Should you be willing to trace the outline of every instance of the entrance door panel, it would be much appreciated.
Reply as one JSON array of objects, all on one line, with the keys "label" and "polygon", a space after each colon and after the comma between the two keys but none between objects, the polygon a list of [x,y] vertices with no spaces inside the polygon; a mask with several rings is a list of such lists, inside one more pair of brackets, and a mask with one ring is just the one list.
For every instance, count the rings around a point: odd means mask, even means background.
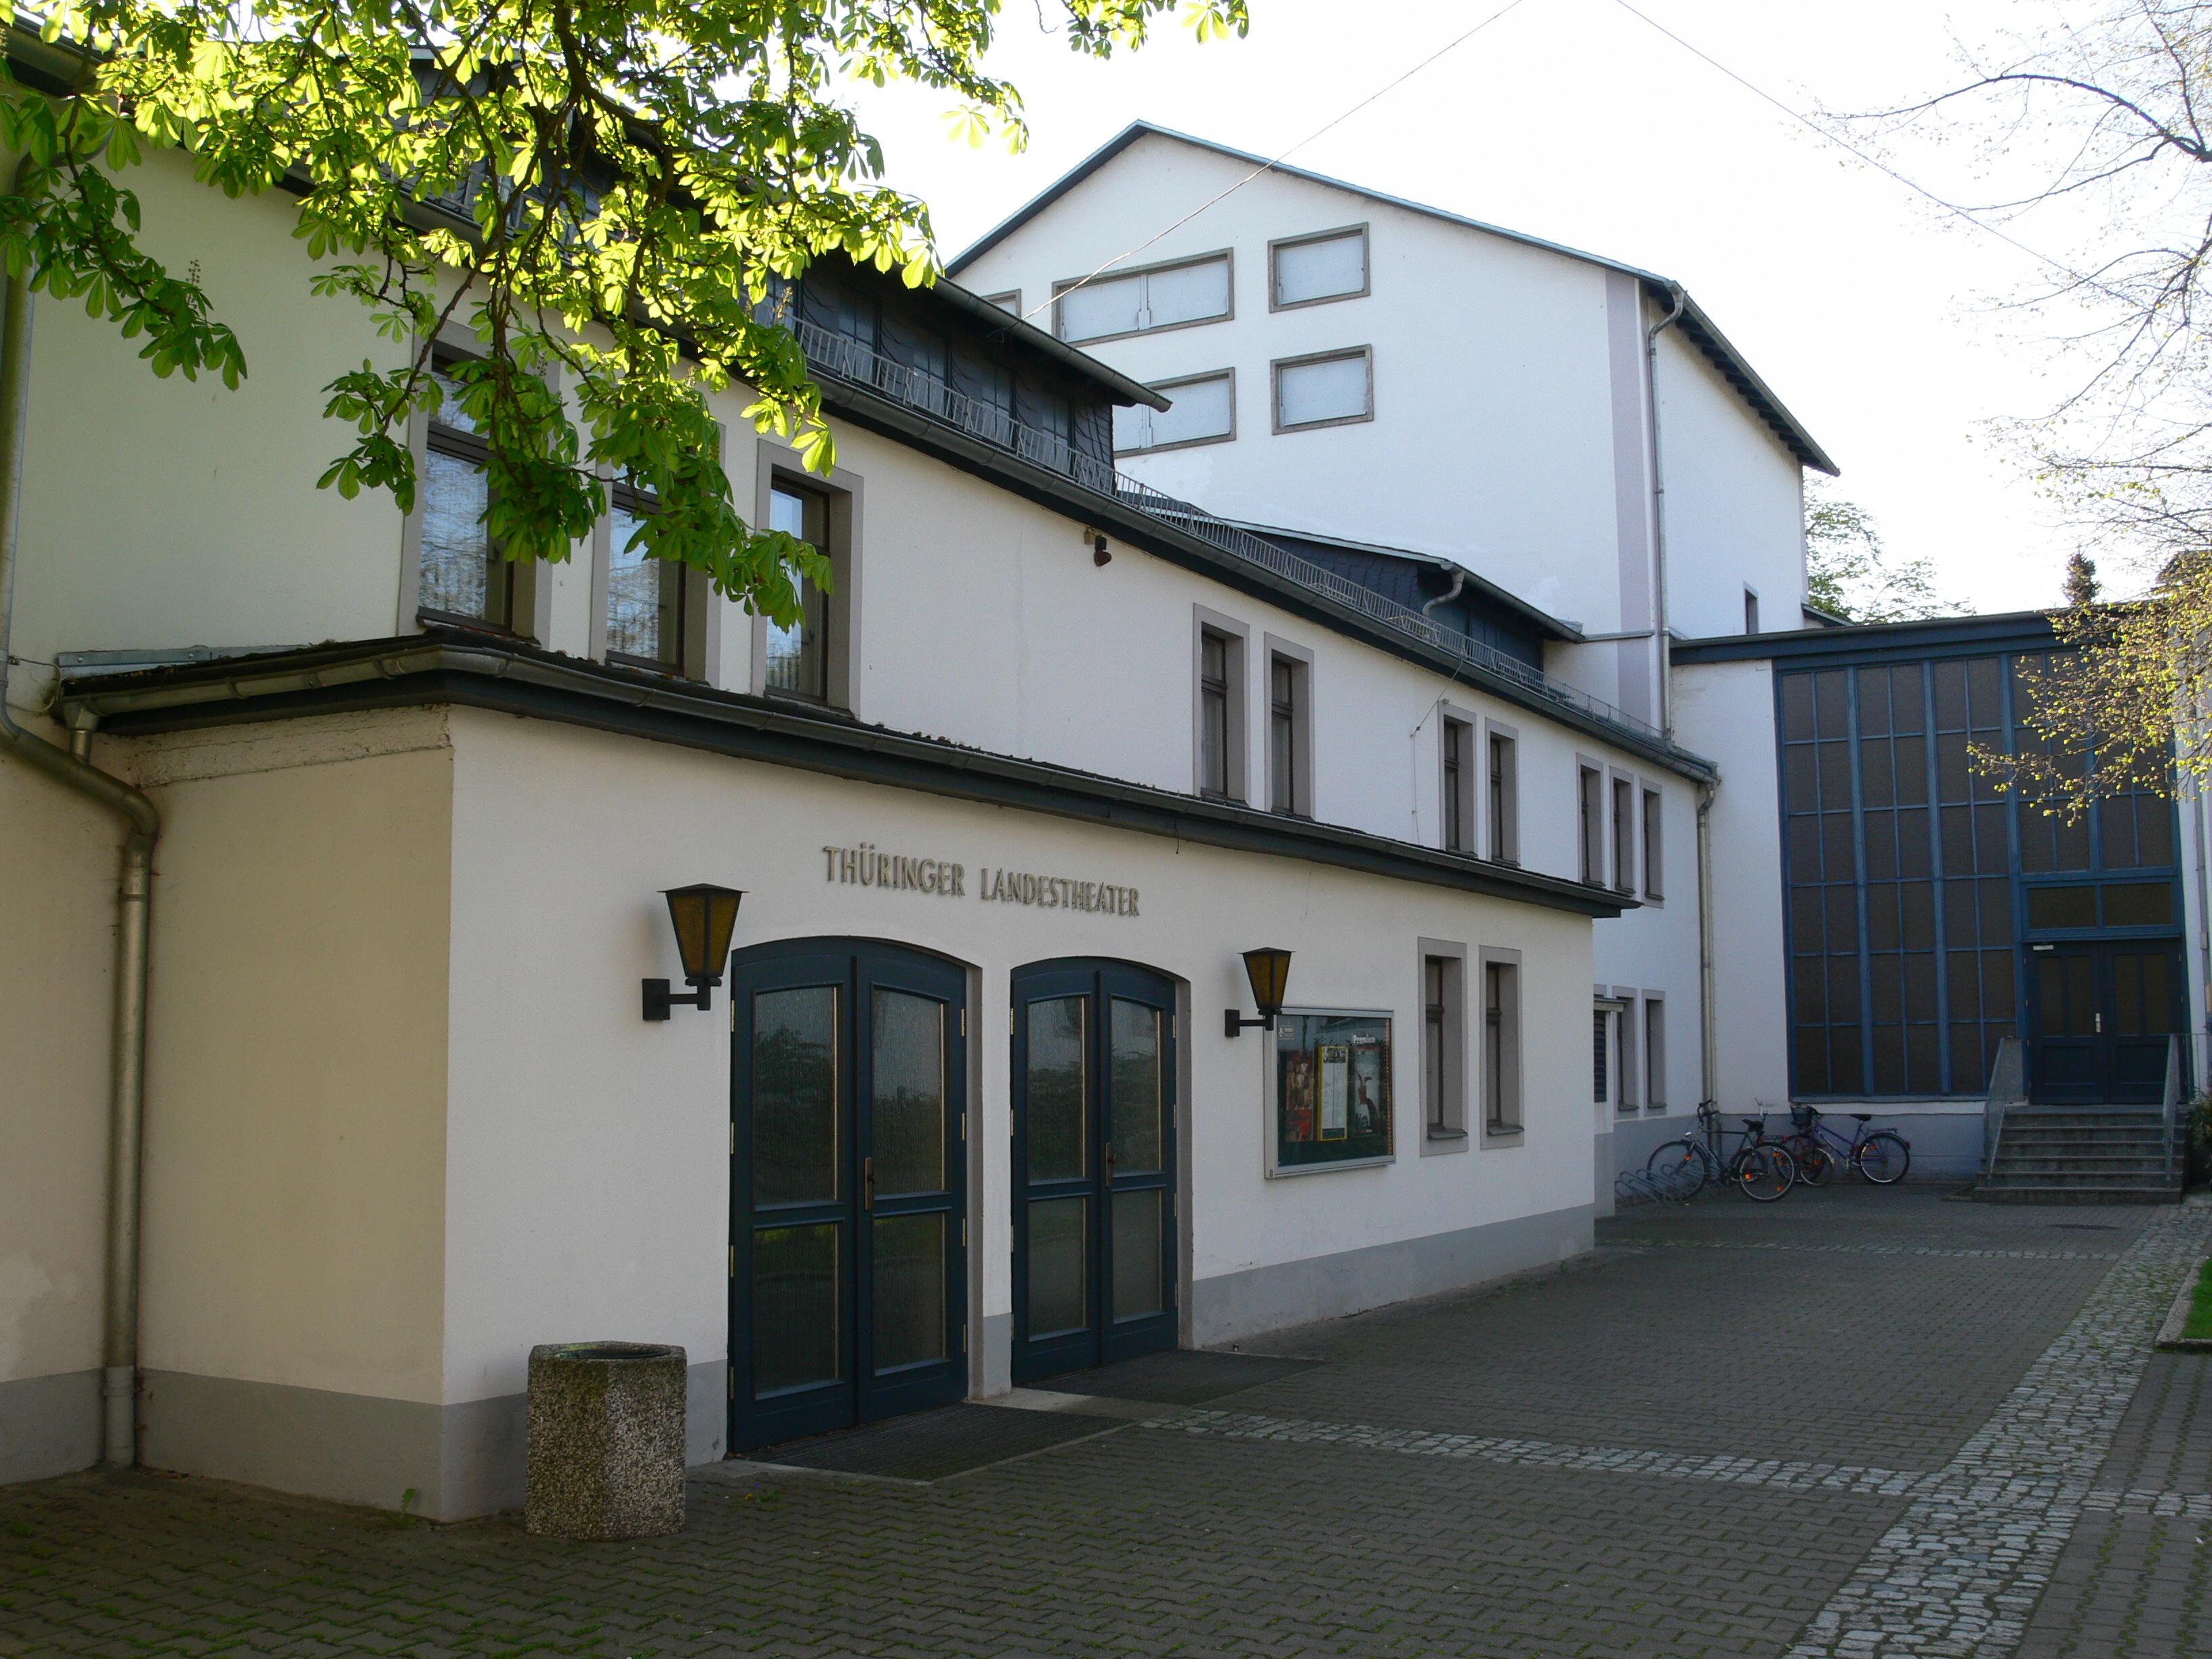
[{"label": "entrance door panel", "polygon": [[1014,976],[1015,1376],[1022,1382],[1174,1346],[1176,1328],[1172,985],[1158,976],[1118,963],[1059,963],[1019,969]]},{"label": "entrance door panel", "polygon": [[733,962],[731,1359],[732,1449],[757,1446],[964,1395],[964,1048],[960,1040],[961,972],[933,958],[827,940],[817,945],[763,947]]},{"label": "entrance door panel", "polygon": [[2154,1104],[2162,1095],[2169,1036],[2181,1028],[2181,966],[2178,945],[2066,943],[2031,951],[2031,1094],[2039,1103]]}]

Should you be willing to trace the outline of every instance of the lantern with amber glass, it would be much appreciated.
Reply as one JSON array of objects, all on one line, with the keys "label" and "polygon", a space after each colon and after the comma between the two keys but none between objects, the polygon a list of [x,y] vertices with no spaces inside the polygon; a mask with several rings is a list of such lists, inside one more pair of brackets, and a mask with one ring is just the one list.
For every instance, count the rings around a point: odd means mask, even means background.
[{"label": "lantern with amber glass", "polygon": [[1242,953],[1259,1018],[1245,1018],[1234,1007],[1224,1011],[1224,1036],[1234,1039],[1243,1028],[1255,1026],[1272,1030],[1283,1006],[1291,951],[1277,947],[1260,947]]},{"label": "lantern with amber glass", "polygon": [[669,980],[643,980],[643,1018],[648,1021],[666,1021],[675,1004],[710,1009],[712,988],[720,982],[743,891],[708,884],[698,884],[664,891],[683,964],[685,982],[693,988],[693,994],[672,994]]}]

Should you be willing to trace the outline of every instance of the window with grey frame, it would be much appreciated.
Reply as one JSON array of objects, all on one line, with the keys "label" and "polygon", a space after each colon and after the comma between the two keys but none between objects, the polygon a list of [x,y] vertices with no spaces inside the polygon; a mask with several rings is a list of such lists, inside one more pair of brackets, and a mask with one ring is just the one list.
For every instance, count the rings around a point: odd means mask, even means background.
[{"label": "window with grey frame", "polygon": [[1474,729],[1470,723],[1446,715],[1441,725],[1442,775],[1440,790],[1442,845],[1448,850],[1468,853],[1474,851]]},{"label": "window with grey frame", "polygon": [[[788,626],[769,618],[765,629],[765,686],[769,693],[827,703],[830,698],[832,649],[829,594],[809,578],[793,577],[798,593],[798,615]],[[822,493],[777,477],[770,490],[770,527],[805,542],[826,557],[830,556],[829,500]]]},{"label": "window with grey frame", "polygon": [[1653,900],[1663,898],[1663,797],[1661,790],[1648,786],[1642,790],[1642,860],[1644,896]]},{"label": "window with grey frame", "polygon": [[1517,807],[1517,757],[1515,738],[1493,729],[1487,735],[1486,769],[1486,807],[1489,857],[1493,862],[1518,863]]},{"label": "window with grey frame", "polygon": [[1587,884],[1601,884],[1603,880],[1603,838],[1602,775],[1595,767],[1578,766],[1578,840],[1580,853],[1580,879]]},{"label": "window with grey frame", "polygon": [[1664,1112],[1667,1104],[1665,1027],[1665,1003],[1662,998],[1647,995],[1644,1000],[1644,1060],[1645,1078],[1644,1101],[1647,1109],[1655,1112]]},{"label": "window with grey frame", "polygon": [[1425,1133],[1431,1139],[1453,1139],[1465,1137],[1461,1033],[1461,961],[1454,956],[1427,954],[1423,957],[1423,1080]]},{"label": "window with grey frame", "polygon": [[1744,632],[1747,635],[1757,635],[1762,631],[1760,624],[1759,597],[1755,591],[1747,586],[1743,592],[1744,609]]},{"label": "window with grey frame", "polygon": [[1635,807],[1635,786],[1632,780],[1617,776],[1610,779],[1610,791],[1613,884],[1616,890],[1625,893],[1633,890],[1636,842]]},{"label": "window with grey frame", "polygon": [[1232,314],[1232,290],[1230,254],[1218,252],[1137,270],[1096,276],[1057,286],[1054,297],[1055,327],[1060,339],[1070,342],[1091,342],[1224,319]]},{"label": "window with grey frame", "polygon": [[1157,384],[1153,388],[1170,398],[1170,408],[1159,411],[1143,405],[1117,405],[1113,411],[1114,448],[1117,453],[1139,453],[1229,441],[1235,436],[1234,371],[1225,370]]},{"label": "window with grey frame", "polygon": [[1235,799],[1237,779],[1234,744],[1239,726],[1236,702],[1239,690],[1242,641],[1211,627],[1200,629],[1198,683],[1199,715],[1199,793],[1212,799]]},{"label": "window with grey frame", "polygon": [[606,653],[610,660],[669,671],[683,669],[685,629],[686,568],[678,562],[651,556],[644,532],[659,503],[650,494],[619,483],[610,489],[606,617]]},{"label": "window with grey frame", "polygon": [[422,619],[508,630],[516,627],[516,566],[506,557],[486,522],[493,501],[487,471],[489,447],[463,404],[465,388],[450,373],[459,360],[441,356],[431,371],[441,398],[428,418],[424,464],[417,493],[421,529],[417,574],[417,607]]},{"label": "window with grey frame", "polygon": [[1289,815],[1306,815],[1310,799],[1310,781],[1304,774],[1310,746],[1306,740],[1307,696],[1307,665],[1281,653],[1269,653],[1268,810]]},{"label": "window with grey frame", "polygon": [[1518,969],[1515,963],[1487,959],[1482,963],[1484,1042],[1484,1108],[1487,1129],[1492,1134],[1513,1133],[1522,1127]]},{"label": "window with grey frame", "polygon": [[1372,355],[1364,346],[1276,361],[1272,366],[1273,380],[1273,426],[1278,433],[1368,421],[1373,417]]},{"label": "window with grey frame", "polygon": [[1603,1105],[1612,1098],[1613,1067],[1612,1064],[1613,1023],[1616,1018],[1615,1011],[1608,1006],[1601,1005],[1593,1009],[1592,1060],[1593,1103]]},{"label": "window with grey frame", "polygon": [[1364,225],[1277,240],[1270,246],[1270,308],[1284,309],[1365,295],[1370,289],[1367,230]]}]

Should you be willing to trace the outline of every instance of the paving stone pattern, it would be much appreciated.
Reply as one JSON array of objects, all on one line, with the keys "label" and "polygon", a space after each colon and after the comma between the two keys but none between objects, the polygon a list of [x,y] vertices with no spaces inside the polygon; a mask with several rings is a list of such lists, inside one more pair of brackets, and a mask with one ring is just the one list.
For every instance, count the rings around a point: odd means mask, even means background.
[{"label": "paving stone pattern", "polygon": [[2019,1650],[2022,1659],[2100,1659],[2103,1656],[2212,1653],[2212,1355],[2162,1353],[2152,1355],[2100,1475],[2100,1489],[2091,1492]]},{"label": "paving stone pattern", "polygon": [[[1790,1659],[1882,1659],[1901,1654],[1939,1658],[2014,1653],[2129,1408],[2149,1352],[2147,1339],[2205,1245],[2212,1211],[2192,1208],[2165,1212],[2147,1225],[2057,1339],[1884,1536],[1790,1650]],[[2160,1528],[2162,1518],[2124,1516],[2115,1526]]]},{"label": "paving stone pattern", "polygon": [[[1607,1224],[1597,1259],[1559,1274],[1284,1334],[1260,1347],[1324,1361],[1206,1406],[1163,1401],[1152,1418],[929,1484],[730,1463],[694,1480],[683,1534],[629,1544],[533,1540],[514,1518],[441,1528],[177,1477],[83,1475],[0,1490],[0,1656],[1495,1656],[1644,1659],[1997,1651],[2001,1593],[1978,1582],[1903,1583],[1912,1539],[1962,1539],[2000,1516],[1987,1556],[2031,1603],[2036,1562],[2051,1583],[2022,1652],[2212,1655],[2200,1618],[2209,1409],[2203,1370],[2144,1360],[2153,1285],[2212,1214],[1985,1208],[1844,1188],[1772,1207],[1709,1205]],[[1652,1248],[1674,1240],[1924,1247],[1932,1253]],[[1929,1614],[1863,1646],[1844,1636],[1898,1613],[1899,1588]],[[1914,1641],[1986,1623],[1968,1649]],[[2104,1236],[2055,1231],[2059,1218],[2112,1226]],[[2088,1237],[2125,1260],[2074,1259]]]}]

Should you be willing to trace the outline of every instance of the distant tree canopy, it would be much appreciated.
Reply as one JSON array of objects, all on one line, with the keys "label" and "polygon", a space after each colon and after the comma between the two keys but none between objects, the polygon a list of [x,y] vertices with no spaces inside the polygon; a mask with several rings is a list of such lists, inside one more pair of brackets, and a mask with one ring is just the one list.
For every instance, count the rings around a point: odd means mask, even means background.
[{"label": "distant tree canopy", "polygon": [[[179,270],[141,244],[139,203],[125,181],[151,147],[182,149],[202,182],[234,198],[290,189],[315,290],[369,307],[398,361],[363,363],[329,381],[327,412],[355,434],[320,481],[346,495],[380,488],[410,507],[416,479],[405,435],[410,414],[455,395],[489,451],[488,529],[512,557],[562,558],[604,513],[609,476],[659,498],[638,533],[646,552],[703,570],[719,590],[787,622],[797,613],[796,572],[827,582],[827,563],[792,537],[744,523],[719,462],[706,397],[738,380],[753,390],[748,417],[826,465],[830,438],[802,352],[764,306],[775,281],[836,253],[927,284],[938,270],[925,204],[884,184],[885,159],[854,106],[855,90],[907,81],[945,94],[972,143],[996,130],[1018,145],[1025,133],[1019,92],[986,68],[999,0],[57,0],[33,9],[59,66],[59,89],[0,78],[0,143],[21,160],[0,206],[0,259],[40,293],[79,301],[135,340],[155,374],[244,376],[246,353],[187,262]],[[1201,40],[1245,32],[1247,0],[1043,0],[1073,51],[1101,58],[1143,45],[1157,20],[1180,8]],[[445,395],[429,371],[437,336],[457,323],[477,344]]]},{"label": "distant tree canopy", "polygon": [[1944,601],[1937,593],[1932,562],[1927,556],[1899,560],[1887,552],[1871,514],[1817,481],[1807,491],[1805,521],[1808,599],[1816,608],[1853,623],[1884,623],[1971,611],[1966,605]]}]

